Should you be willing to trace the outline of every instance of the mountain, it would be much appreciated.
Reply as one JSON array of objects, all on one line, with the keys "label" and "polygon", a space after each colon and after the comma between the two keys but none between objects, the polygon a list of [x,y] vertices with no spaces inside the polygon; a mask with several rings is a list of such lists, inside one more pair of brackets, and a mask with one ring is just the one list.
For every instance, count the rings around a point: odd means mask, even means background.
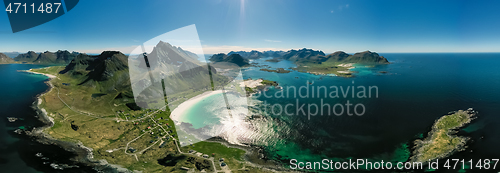
[{"label": "mountain", "polygon": [[237,54],[233,54],[229,55],[229,56],[223,53],[219,53],[221,54],[216,54],[212,56],[209,60],[213,62],[214,64],[227,63],[231,63],[241,67],[250,65],[249,62],[249,60],[242,57],[241,55]]},{"label": "mountain", "polygon": [[243,57],[247,59],[256,59],[264,57],[264,54],[261,52],[254,50],[253,50],[249,52],[243,51],[232,51],[228,53],[228,56],[235,54],[238,54]]},{"label": "mountain", "polygon": [[103,51],[100,55],[94,56],[84,54],[80,54],[73,59],[60,73],[68,76],[78,81],[79,85],[83,85],[96,88],[100,92],[104,93],[116,90],[120,91],[131,92],[127,58],[129,58],[120,52],[114,51]]},{"label": "mountain", "polygon": [[255,50],[253,50],[249,52],[245,51],[232,51],[228,53],[228,56],[234,54],[238,54],[247,59],[256,59],[270,57],[281,57],[286,52],[282,51],[272,51],[272,50],[260,52]]},{"label": "mountain", "polygon": [[326,57],[328,60],[341,61],[345,60],[346,58],[350,56],[350,55],[342,51],[338,51],[336,52],[335,52],[326,56]]},{"label": "mountain", "polygon": [[33,51],[30,51],[24,54],[20,54],[14,58],[15,61],[26,62],[30,62],[30,63],[36,60],[38,56],[38,54]]},{"label": "mountain", "polygon": [[356,63],[370,63],[387,64],[389,63],[387,59],[384,57],[374,52],[366,51],[362,52],[356,53],[353,55],[349,56],[343,60],[342,60],[343,62]]},{"label": "mountain", "polygon": [[63,51],[60,50],[56,52],[50,52],[48,51],[38,54],[32,51],[27,52],[29,53],[24,54],[20,54],[15,58],[13,58],[17,61],[29,63],[42,64],[67,64],[78,55],[81,53],[75,52],[71,52],[71,53],[65,50]]},{"label": "mountain", "polygon": [[0,64],[3,64],[14,63],[14,60],[6,55],[2,53],[0,53]]},{"label": "mountain", "polygon": [[302,48],[304,49],[297,50],[293,50],[293,49],[286,52],[282,57],[284,59],[289,60],[293,62],[303,62],[301,61],[310,62],[319,63],[325,60],[327,58],[323,57],[326,55],[321,51],[317,51],[310,49]]},{"label": "mountain", "polygon": [[296,63],[303,64],[309,63],[320,64],[327,61],[330,62],[353,63],[365,63],[369,64],[373,63],[378,64],[389,64],[388,60],[384,57],[374,52],[366,51],[353,54],[355,55],[350,55],[342,51],[338,51],[334,53],[325,56],[325,54],[321,51],[316,51],[309,49],[304,48],[299,50],[290,50],[281,58],[289,60]]},{"label": "mountain", "polygon": [[228,82],[228,78],[218,74],[215,68],[199,61],[197,55],[193,53],[165,42],[161,41],[152,49],[151,53],[145,53],[137,55],[131,55],[128,60],[130,69],[130,78],[136,102],[140,107],[158,108],[165,101],[163,94],[166,94],[169,102],[179,99],[173,95],[179,95],[202,91],[207,91]]}]

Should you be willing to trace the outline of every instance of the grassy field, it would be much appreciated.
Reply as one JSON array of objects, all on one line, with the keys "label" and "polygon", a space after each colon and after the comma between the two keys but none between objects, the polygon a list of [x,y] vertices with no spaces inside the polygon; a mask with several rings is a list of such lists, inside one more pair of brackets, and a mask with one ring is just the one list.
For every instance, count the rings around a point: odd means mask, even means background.
[{"label": "grassy field", "polygon": [[[99,160],[105,159],[108,163],[122,166],[128,169],[145,172],[185,172],[181,167],[193,168],[200,172],[202,168],[207,171],[213,171],[211,160],[187,154],[179,153],[173,137],[178,141],[177,133],[173,122],[170,118],[170,110],[132,110],[124,104],[131,101],[126,98],[114,99],[122,91],[114,91],[103,93],[95,88],[79,84],[79,80],[58,73],[65,68],[59,65],[41,69],[33,69],[32,71],[58,76],[50,81],[54,88],[41,97],[40,107],[46,110],[49,117],[54,119],[54,126],[44,131],[57,139],[82,144],[93,149],[94,159]],[[219,143],[201,142],[192,146],[181,148],[185,153],[192,149],[201,152],[209,154],[215,153],[214,160],[217,170],[221,170],[219,158],[225,158],[225,161],[233,171],[258,172],[263,172],[262,169],[254,167],[243,161],[244,150],[229,148]],[[173,103],[178,104],[201,93],[201,92],[178,93],[170,96],[177,99]],[[132,153],[131,148],[135,149]]]}]

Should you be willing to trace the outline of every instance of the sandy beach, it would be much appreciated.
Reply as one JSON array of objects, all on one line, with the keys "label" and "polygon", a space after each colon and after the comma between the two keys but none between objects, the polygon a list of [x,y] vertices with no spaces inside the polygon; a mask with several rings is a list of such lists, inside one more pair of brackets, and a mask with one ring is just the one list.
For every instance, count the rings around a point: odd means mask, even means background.
[{"label": "sandy beach", "polygon": [[215,91],[208,91],[194,97],[182,103],[174,109],[170,116],[172,120],[173,120],[176,122],[180,122],[181,119],[184,112],[194,104],[208,97],[213,95],[222,93],[222,90],[217,90]]},{"label": "sandy beach", "polygon": [[57,78],[57,76],[49,74],[40,73],[36,72],[33,72],[32,69],[28,69],[30,70],[23,71],[28,73],[37,74],[44,75],[52,79],[53,78]]},{"label": "sandy beach", "polygon": [[238,83],[240,84],[240,87],[245,87],[254,88],[258,86],[263,85],[263,83],[262,85],[263,79],[257,79],[255,80],[246,80],[242,82]]}]

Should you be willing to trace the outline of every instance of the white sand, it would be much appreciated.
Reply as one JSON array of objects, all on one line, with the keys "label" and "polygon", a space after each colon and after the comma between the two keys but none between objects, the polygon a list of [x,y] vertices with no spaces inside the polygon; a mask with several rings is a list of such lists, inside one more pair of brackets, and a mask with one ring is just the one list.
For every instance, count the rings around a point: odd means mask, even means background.
[{"label": "white sand", "polygon": [[182,103],[174,109],[170,116],[172,120],[179,122],[182,118],[182,116],[186,110],[198,102],[208,97],[213,95],[222,93],[222,90],[217,90],[215,91],[208,91],[194,97]]},{"label": "white sand", "polygon": [[354,63],[348,63],[344,64],[340,64],[337,66],[344,67],[353,67]]},{"label": "white sand", "polygon": [[353,73],[350,71],[337,71],[338,73],[342,73],[346,74],[349,73]]},{"label": "white sand", "polygon": [[39,74],[44,75],[52,79],[53,78],[57,78],[57,76],[49,74],[42,73],[30,71],[33,69],[29,69],[31,70],[27,70],[26,72],[34,74]]},{"label": "white sand", "polygon": [[258,79],[256,80],[246,80],[242,82],[238,83],[240,84],[240,87],[245,87],[245,86],[250,88],[254,88],[258,86],[263,85],[261,82],[264,80],[262,79]]}]

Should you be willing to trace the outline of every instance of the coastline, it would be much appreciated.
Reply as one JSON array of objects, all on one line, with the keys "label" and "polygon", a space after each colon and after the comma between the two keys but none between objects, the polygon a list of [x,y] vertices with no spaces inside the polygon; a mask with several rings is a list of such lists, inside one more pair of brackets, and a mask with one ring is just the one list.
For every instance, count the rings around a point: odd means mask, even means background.
[{"label": "coastline", "polygon": [[217,94],[219,94],[223,92],[222,90],[217,90],[215,91],[208,91],[196,96],[191,98],[188,100],[183,102],[174,109],[171,113],[170,118],[177,123],[181,124],[180,123],[183,117],[182,117],[185,111],[186,111],[195,104],[200,101],[206,98],[207,97]]},{"label": "coastline", "polygon": [[[49,74],[41,73],[32,71],[32,69],[28,69],[30,70],[19,70],[20,72],[24,72],[33,74],[37,74],[46,76],[50,78],[50,79],[57,78],[57,76]],[[45,68],[41,68],[39,69],[43,69]],[[47,92],[49,92],[48,90]]]},{"label": "coastline", "polygon": [[[79,141],[78,143],[63,141],[54,138],[48,134],[43,131],[54,126],[54,119],[50,117],[45,109],[41,107],[42,97],[46,94],[52,91],[55,87],[52,85],[51,80],[58,77],[53,75],[35,72],[31,71],[32,69],[28,70],[23,70],[20,72],[27,72],[27,73],[43,75],[49,77],[49,79],[43,83],[50,87],[45,91],[37,95],[35,100],[32,105],[32,108],[36,111],[38,118],[41,122],[45,124],[44,126],[38,128],[34,127],[31,131],[23,130],[24,134],[30,137],[34,138],[34,140],[42,144],[50,145],[54,145],[59,147],[68,152],[75,154],[75,157],[71,159],[76,163],[78,163],[101,170],[108,169],[120,169],[121,167],[108,164],[104,161],[98,161],[94,160],[93,153],[93,149],[85,146]],[[61,168],[70,168],[73,166],[65,165],[57,165]]]}]

